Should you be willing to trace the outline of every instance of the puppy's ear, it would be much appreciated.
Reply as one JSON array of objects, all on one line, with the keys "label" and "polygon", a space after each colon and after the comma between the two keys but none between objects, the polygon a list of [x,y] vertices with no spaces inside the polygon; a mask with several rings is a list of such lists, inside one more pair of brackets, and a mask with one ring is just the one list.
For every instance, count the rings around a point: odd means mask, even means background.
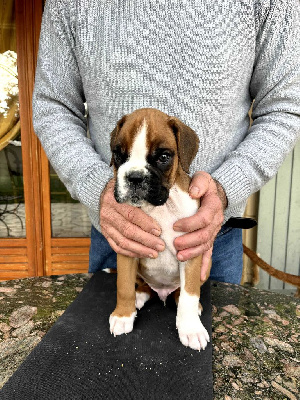
[{"label": "puppy's ear", "polygon": [[[115,146],[116,139],[118,135],[118,134],[125,122],[127,116],[125,114],[117,123],[116,127],[114,129],[111,133],[110,135],[111,137],[110,143],[111,153],[112,153]],[[113,154],[112,154],[111,163],[110,161],[110,166],[114,165],[113,164]]]},{"label": "puppy's ear", "polygon": [[177,142],[177,147],[178,151],[179,161],[184,171],[188,174],[190,165],[197,153],[199,145],[199,139],[197,135],[191,128],[186,125],[176,117],[170,117],[169,121],[169,125],[173,131]]}]

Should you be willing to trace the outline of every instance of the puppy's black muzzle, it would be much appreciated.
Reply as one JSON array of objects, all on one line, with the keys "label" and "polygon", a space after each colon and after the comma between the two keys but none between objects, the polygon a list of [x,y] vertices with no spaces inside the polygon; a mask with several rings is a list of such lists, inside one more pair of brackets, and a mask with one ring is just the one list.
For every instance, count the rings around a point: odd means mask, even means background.
[{"label": "puppy's black muzzle", "polygon": [[163,181],[163,176],[161,172],[156,169],[150,166],[147,168],[149,172],[149,182],[147,194],[145,200],[151,204],[155,206],[160,206],[164,204],[167,200],[169,196],[169,190],[164,186]]},{"label": "puppy's black muzzle", "polygon": [[165,204],[169,196],[169,190],[163,185],[162,180],[162,175],[152,168],[147,168],[147,174],[143,171],[131,171],[126,174],[125,179],[125,184],[127,187],[127,191],[126,196],[120,196],[118,186],[118,181],[117,181],[114,192],[116,201],[120,203],[124,203],[126,202],[138,207],[145,201],[155,206],[159,206]]},{"label": "puppy's black muzzle", "polygon": [[142,186],[143,182],[145,182],[146,178],[145,174],[143,172],[139,171],[132,171],[126,175],[126,179],[130,185],[135,186],[135,187]]}]

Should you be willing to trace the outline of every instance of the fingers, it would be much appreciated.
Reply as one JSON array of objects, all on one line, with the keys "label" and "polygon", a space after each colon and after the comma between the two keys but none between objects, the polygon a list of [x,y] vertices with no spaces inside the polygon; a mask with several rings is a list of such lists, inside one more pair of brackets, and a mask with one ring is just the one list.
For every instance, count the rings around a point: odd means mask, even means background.
[{"label": "fingers", "polygon": [[[181,261],[185,261],[191,258],[199,255],[211,248],[217,234],[221,228],[224,216],[221,208],[221,204],[219,200],[214,198],[214,196],[207,196],[203,201],[202,205],[199,210],[194,216],[177,221],[175,225],[177,230],[188,233],[185,234],[176,238],[174,242],[174,246],[178,252],[177,256]],[[215,200],[215,206],[213,204]]]},{"label": "fingers", "polygon": [[175,247],[178,251],[177,256],[178,260],[182,261],[186,261],[190,259],[198,256],[212,249],[213,244],[216,236],[220,230],[218,226],[213,232],[213,233],[209,235],[204,233],[204,236],[197,236],[197,232],[192,232],[194,233],[184,235],[175,239],[174,243]]},{"label": "fingers", "polygon": [[114,197],[114,181],[112,180],[107,185],[101,197],[100,206],[100,224],[102,232],[113,249],[118,253],[132,257],[142,258],[147,257],[156,258],[159,251],[163,251],[165,247],[163,240],[159,238],[161,231],[159,224],[140,209],[124,204],[117,203]]},{"label": "fingers", "polygon": [[197,230],[194,232],[188,233],[177,238],[176,238],[174,242],[176,246],[177,251],[182,251],[191,248],[199,247],[199,250],[202,250],[201,254],[209,249],[212,245],[214,241],[215,236],[218,232],[220,228],[210,225],[203,229]]},{"label": "fingers", "polygon": [[224,218],[222,208],[222,204],[219,198],[214,192],[209,195],[204,195],[201,202],[201,206],[196,214],[190,217],[181,219],[176,222],[173,227],[174,230],[180,232],[193,232],[199,229],[202,229],[212,224],[218,225],[222,224]]},{"label": "fingers", "polygon": [[[102,225],[102,232],[116,252],[125,255],[129,255],[128,252],[132,253],[134,257],[142,258],[146,257],[155,258],[158,256],[158,251],[162,251],[165,246],[163,240],[142,230],[142,229],[128,222],[120,216],[115,218],[115,221],[104,225]],[[114,224],[117,220],[118,224]]]},{"label": "fingers", "polygon": [[[196,198],[201,198],[201,205],[197,213],[191,217],[180,219],[174,224],[173,229],[180,232],[187,232],[183,235],[178,237],[174,240],[174,246],[178,252],[176,257],[181,261],[185,261],[189,259],[203,254],[211,249],[216,236],[221,228],[224,218],[223,209],[224,211],[224,199],[221,199],[221,190],[226,198],[225,193],[222,188],[218,188],[217,184],[207,172],[199,171],[193,176],[190,187],[190,196]],[[207,262],[205,258],[205,263]]]},{"label": "fingers", "polygon": [[144,246],[133,240],[128,239],[123,237],[118,231],[113,228],[110,233],[106,232],[102,234],[104,234],[113,250],[117,253],[131,257],[138,258],[157,258],[158,252],[148,247]]},{"label": "fingers", "polygon": [[225,192],[223,187],[219,182],[214,180],[211,175],[204,171],[198,171],[193,175],[192,180],[190,184],[189,191],[191,198],[198,199],[202,197],[205,194],[209,192],[215,192],[218,196],[222,204],[223,210],[224,211],[228,204],[228,200]]},{"label": "fingers", "polygon": [[[114,195],[114,187],[115,181],[111,180],[107,185],[101,197],[100,206],[100,220],[105,219],[110,217],[109,213],[123,216],[124,219],[141,228],[146,232],[150,233],[156,236],[160,236],[161,232],[161,229],[158,223],[152,218],[146,214],[140,209],[123,203],[121,204],[116,202]],[[111,220],[114,218],[110,218]]]},{"label": "fingers", "polygon": [[116,210],[128,221],[132,224],[139,227],[144,231],[156,236],[160,236],[161,232],[161,229],[158,223],[152,218],[143,212],[141,209],[124,204],[118,204],[117,202]]},{"label": "fingers", "polygon": [[209,174],[204,171],[198,171],[193,175],[192,180],[190,184],[189,191],[189,193],[192,198],[201,198],[208,190],[210,186],[213,179]]}]

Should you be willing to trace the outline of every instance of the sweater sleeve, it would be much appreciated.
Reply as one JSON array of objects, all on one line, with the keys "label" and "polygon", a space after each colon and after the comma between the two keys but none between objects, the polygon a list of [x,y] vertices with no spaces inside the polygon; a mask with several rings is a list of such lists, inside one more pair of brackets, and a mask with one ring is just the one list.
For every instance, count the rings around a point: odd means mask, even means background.
[{"label": "sweater sleeve", "polygon": [[233,207],[246,199],[253,193],[257,191],[270,179],[275,175],[285,158],[295,145],[300,133],[300,2],[296,0],[271,0],[268,10],[257,32],[255,62],[250,87],[250,94],[254,101],[252,117],[253,123],[245,138],[235,150],[228,155],[224,162],[212,175],[224,187],[228,200],[228,205]]},{"label": "sweater sleeve", "polygon": [[84,104],[85,100],[82,81],[76,58],[76,45],[70,15],[71,7],[77,7],[66,1],[62,2],[58,0],[47,0],[44,12],[41,31],[35,86],[33,97],[33,119],[34,129],[53,167],[73,198],[77,199],[95,213],[99,211],[99,201],[101,193],[107,182],[113,175],[109,166],[101,160],[101,155],[97,154],[91,141],[87,136],[87,123]]}]

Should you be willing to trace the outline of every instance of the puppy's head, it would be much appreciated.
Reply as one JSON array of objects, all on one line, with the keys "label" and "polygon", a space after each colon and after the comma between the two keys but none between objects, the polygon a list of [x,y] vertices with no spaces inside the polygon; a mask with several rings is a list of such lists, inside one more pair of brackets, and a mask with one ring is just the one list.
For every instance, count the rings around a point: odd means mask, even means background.
[{"label": "puppy's head", "polygon": [[116,181],[115,190],[115,197],[118,202],[140,207],[149,203],[155,206],[163,205],[169,197],[169,190],[174,184],[178,168],[182,168],[187,173],[190,165],[198,150],[198,137],[193,130],[176,118],[154,109],[141,109],[121,118],[118,122],[116,127],[111,134],[112,164],[114,168]]}]

